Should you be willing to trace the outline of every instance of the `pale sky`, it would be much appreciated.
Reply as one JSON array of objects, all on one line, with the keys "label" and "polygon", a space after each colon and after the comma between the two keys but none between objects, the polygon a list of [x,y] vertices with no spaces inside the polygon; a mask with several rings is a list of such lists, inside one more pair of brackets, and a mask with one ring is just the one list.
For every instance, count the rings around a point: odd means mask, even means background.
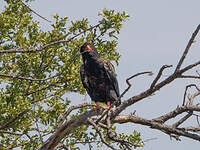
[{"label": "pale sky", "polygon": [[[62,16],[67,16],[72,20],[77,20],[86,17],[94,24],[98,22],[98,12],[103,10],[103,8],[112,9],[119,11],[125,11],[130,15],[130,19],[124,24],[119,39],[118,49],[121,55],[119,66],[116,66],[121,93],[126,88],[125,79],[138,72],[149,71],[156,73],[162,65],[166,64],[171,65],[175,65],[181,56],[186,45],[192,33],[200,22],[200,0],[145,0],[103,0],[99,1],[95,0],[42,0],[37,0],[31,4],[30,7],[41,15],[51,20],[53,20],[52,16],[56,14],[56,13]],[[151,119],[157,117],[174,109],[179,105],[181,105],[185,88],[185,86],[191,83],[198,83],[194,80],[184,80],[180,79],[163,88],[153,96],[142,101],[128,108],[124,113],[124,114],[132,112],[135,110],[137,115],[143,117]],[[181,137],[181,141],[170,140],[169,136],[159,131],[148,128],[141,125],[129,124],[118,126],[120,132],[126,132],[127,133],[135,129],[141,133],[143,141],[150,138],[156,138],[158,139],[147,142],[142,150],[189,150],[199,150],[200,143],[196,141]],[[132,80],[133,85],[130,91],[125,96],[122,101],[139,93],[146,89],[154,78],[155,75],[151,77],[147,76],[138,77]],[[200,37],[199,35],[184,63],[186,65],[199,60],[200,52]],[[83,96],[77,95],[73,95],[73,104],[77,104],[82,103]],[[35,17],[39,22],[40,20],[43,29],[48,30],[50,25],[46,22],[36,16]],[[173,70],[174,69],[169,69],[164,72],[164,77],[168,76]],[[0,0],[0,9],[2,12],[3,0]],[[195,120],[190,120],[187,125],[193,124]],[[90,102],[89,97],[87,102]]]}]

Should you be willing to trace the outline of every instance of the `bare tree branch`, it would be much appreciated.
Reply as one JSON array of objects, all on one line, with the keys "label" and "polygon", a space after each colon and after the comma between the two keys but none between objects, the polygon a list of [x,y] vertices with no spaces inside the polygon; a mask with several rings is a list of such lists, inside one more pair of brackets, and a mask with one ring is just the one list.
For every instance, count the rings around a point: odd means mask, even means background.
[{"label": "bare tree branch", "polygon": [[75,119],[71,119],[66,121],[60,128],[58,128],[54,134],[48,138],[48,140],[44,143],[40,149],[41,150],[52,150],[57,146],[60,141],[61,140],[65,137],[74,129],[82,125],[86,125],[88,124],[87,119],[93,116],[94,116],[98,115],[102,113],[102,111],[98,112],[98,114],[92,110],[90,111],[88,111],[80,115]]},{"label": "bare tree branch", "polygon": [[197,86],[194,84],[189,84],[191,85],[187,85],[184,93],[183,103],[182,106],[186,105],[185,104],[187,91],[188,89],[189,88],[193,86]]},{"label": "bare tree branch", "polygon": [[200,135],[195,134],[184,131],[173,127],[156,121],[150,120],[135,116],[136,115],[125,115],[123,116],[118,116],[112,121],[115,123],[129,123],[131,122],[137,124],[148,126],[154,129],[157,129],[165,133],[176,134],[174,135],[183,136],[199,141],[200,141]]},{"label": "bare tree branch", "polygon": [[147,74],[152,75],[153,73],[149,71],[145,72],[138,73],[126,79],[126,82],[128,86],[120,96],[119,99],[123,97],[126,93],[127,91],[128,93],[128,91],[132,85],[130,84],[129,80],[134,79],[132,78],[136,77],[140,75]]},{"label": "bare tree branch", "polygon": [[200,79],[200,76],[196,76],[188,75],[182,75],[178,78],[187,78]]},{"label": "bare tree branch", "polygon": [[181,70],[180,71],[181,74],[199,65],[200,65],[200,61],[197,61],[197,62],[190,65],[189,65]]},{"label": "bare tree branch", "polygon": [[200,107],[196,105],[195,106],[189,105],[183,105],[185,106],[178,107],[174,110],[166,114],[154,119],[153,120],[157,122],[164,123],[170,119],[174,118],[175,117],[184,112],[193,111],[200,111]]},{"label": "bare tree branch", "polygon": [[67,117],[73,110],[85,107],[90,106],[96,106],[94,104],[90,104],[84,103],[85,104],[81,104],[74,106],[72,106],[69,108],[68,109],[62,116],[58,122],[58,127],[56,128],[60,128],[63,123]]},{"label": "bare tree branch", "polygon": [[[183,106],[179,107],[168,113],[154,119],[147,119],[137,116],[133,114],[129,115],[118,115],[128,107],[150,96],[163,87],[168,85],[176,79],[184,77],[182,74],[189,70],[190,70],[199,65],[200,65],[200,61],[194,63],[189,65],[182,69],[180,68],[188,52],[194,39],[199,31],[200,25],[196,29],[185,50],[182,57],[177,65],[175,72],[166,78],[159,82],[159,80],[161,77],[162,73],[165,68],[171,67],[172,66],[165,65],[159,70],[158,74],[148,89],[122,102],[122,104],[116,108],[116,109],[111,115],[111,119],[107,115],[107,119],[109,118],[110,124],[108,121],[106,129],[110,130],[111,124],[120,123],[118,124],[127,123],[131,123],[143,125],[148,126],[152,128],[163,132],[178,140],[181,139],[178,137],[182,136],[190,138],[195,140],[200,141],[200,135],[192,133],[183,128],[178,128],[178,126],[184,122],[193,115],[192,112],[200,112],[200,105],[193,105],[193,101],[195,97],[199,95],[200,93],[196,85],[197,92],[189,98],[190,104],[185,106],[185,101]],[[45,150],[47,149],[51,150],[55,148],[61,140],[65,137],[74,129],[82,125],[87,125],[92,123],[86,120],[92,116],[101,115],[101,120],[97,119],[96,123],[92,120],[93,126],[96,125],[100,130],[100,127],[105,128],[99,123],[105,123],[105,118],[102,118],[102,116],[109,114],[109,110],[104,112],[104,114],[102,110],[100,112],[96,113],[92,111],[88,111],[78,116],[77,118],[68,120],[59,127],[52,136],[51,135],[39,150]],[[179,120],[173,124],[168,126],[165,122],[181,114],[186,112],[190,112]],[[139,73],[127,79],[128,88],[126,89],[124,93],[127,92],[131,85],[129,82],[130,79],[136,76],[147,73],[147,72]],[[68,115],[71,111],[69,109],[69,113],[65,113]],[[102,122],[98,122],[98,120],[101,121]],[[188,91],[186,90],[185,94]],[[121,96],[123,96],[123,92],[122,94]],[[198,130],[197,128],[194,129]],[[115,139],[112,140],[115,141]]]},{"label": "bare tree branch", "polygon": [[32,12],[41,18],[50,23],[52,22],[50,21],[44,17],[42,16],[32,9],[27,5],[23,2],[21,1],[22,4],[26,7]]},{"label": "bare tree branch", "polygon": [[187,127],[185,128],[179,128],[180,130],[187,131],[196,132],[200,132],[200,127]]},{"label": "bare tree branch", "polygon": [[[193,105],[193,102],[195,98],[196,97],[200,95],[200,91],[198,87],[198,91],[193,94],[189,99],[189,105]],[[196,87],[197,89],[197,86]]]},{"label": "bare tree branch", "polygon": [[181,58],[179,61],[175,70],[176,73],[180,68],[189,50],[194,41],[195,37],[196,37],[200,29],[200,24],[199,24],[194,32],[191,37],[187,45]]},{"label": "bare tree branch", "polygon": [[192,116],[192,112],[190,112],[182,118],[177,122],[172,125],[172,127],[178,128],[177,127],[184,122],[189,118]]},{"label": "bare tree branch", "polygon": [[156,77],[152,83],[150,87],[152,89],[156,84],[160,78],[162,74],[162,73],[164,70],[165,69],[173,66],[171,65],[163,65],[160,69],[157,76]]}]

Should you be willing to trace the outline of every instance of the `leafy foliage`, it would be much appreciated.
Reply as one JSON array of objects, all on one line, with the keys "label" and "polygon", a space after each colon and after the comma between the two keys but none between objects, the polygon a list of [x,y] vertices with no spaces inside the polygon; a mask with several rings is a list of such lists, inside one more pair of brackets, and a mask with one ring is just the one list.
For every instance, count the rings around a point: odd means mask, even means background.
[{"label": "leafy foliage", "polygon": [[[66,111],[70,104],[71,100],[68,95],[71,92],[77,92],[81,94],[86,93],[80,81],[79,72],[79,68],[82,63],[79,52],[80,46],[86,41],[94,43],[101,55],[107,59],[118,63],[120,56],[116,49],[118,36],[122,27],[122,22],[126,20],[129,16],[125,12],[121,13],[117,13],[113,10],[108,10],[104,9],[99,15],[100,19],[97,25],[91,25],[87,17],[77,21],[69,21],[67,17],[62,18],[57,15],[54,16],[55,23],[51,24],[52,29],[48,31],[43,31],[38,22],[33,19],[33,14],[30,9],[25,6],[20,0],[5,0],[7,4],[0,16],[0,51],[15,50],[21,50],[26,51],[23,53],[0,53],[0,85],[1,89],[0,98],[0,133],[1,147],[5,149],[19,147],[23,149],[38,148],[42,143],[44,138],[47,138],[56,128],[60,115]],[[76,129],[63,141],[66,145],[70,145],[71,149],[75,149],[77,143],[83,143],[91,145],[90,141],[95,141],[98,139],[97,134],[88,130],[88,126],[84,126]],[[70,117],[76,117],[80,112],[75,114]],[[29,50],[35,50],[35,52],[26,52]],[[24,2],[30,2],[33,0],[27,0]],[[36,52],[39,48],[41,51]],[[99,141],[97,144],[101,144]]]}]

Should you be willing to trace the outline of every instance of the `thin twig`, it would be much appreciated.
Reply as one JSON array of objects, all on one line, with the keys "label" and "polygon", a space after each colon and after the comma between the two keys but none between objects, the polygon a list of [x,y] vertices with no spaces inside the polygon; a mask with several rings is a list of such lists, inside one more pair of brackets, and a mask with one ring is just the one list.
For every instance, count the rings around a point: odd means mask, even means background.
[{"label": "thin twig", "polygon": [[200,75],[200,74],[196,69],[196,73],[198,74],[199,77]]},{"label": "thin twig", "polygon": [[83,31],[78,34],[77,34],[74,36],[66,40],[61,40],[53,42],[50,43],[45,45],[38,49],[31,49],[27,50],[21,49],[16,49],[4,50],[0,50],[0,53],[33,53],[42,51],[47,48],[52,46],[55,45],[63,43],[67,43],[74,39],[75,38],[88,31],[101,25],[102,24],[100,21],[100,23],[96,25],[91,27],[92,28],[88,28],[88,29]]},{"label": "thin twig", "polygon": [[154,89],[153,88],[156,84],[160,78],[162,74],[162,73],[164,70],[165,69],[173,66],[171,65],[163,65],[160,69],[156,77],[152,83],[150,87],[150,89]]},{"label": "thin twig", "polygon": [[128,86],[120,96],[119,99],[123,97],[126,93],[127,91],[128,93],[128,91],[132,85],[130,84],[129,80],[131,80],[131,79],[140,75],[147,74],[152,75],[153,73],[149,71],[145,72],[138,73],[126,79],[126,84],[127,82]]},{"label": "thin twig", "polygon": [[87,119],[90,124],[92,125],[99,135],[101,139],[102,142],[107,146],[113,150],[115,150],[115,149],[110,143],[106,142],[103,132],[102,133],[99,127],[98,127],[92,119],[89,118]]},{"label": "thin twig", "polygon": [[200,76],[196,76],[188,75],[182,75],[178,78],[189,78],[196,79],[200,79]]},{"label": "thin twig", "polygon": [[33,81],[44,81],[49,80],[58,76],[60,75],[58,74],[54,75],[54,76],[42,79],[37,79],[24,77],[16,75],[17,76],[13,75],[0,74],[0,77],[9,78],[15,79],[19,79]]},{"label": "thin twig", "polygon": [[158,122],[163,123],[170,119],[175,117],[180,114],[184,112],[192,111],[196,111],[200,112],[200,107],[196,105],[195,106],[191,105],[187,105],[179,107],[178,107],[174,110],[166,114],[152,120]]},{"label": "thin twig", "polygon": [[34,105],[34,111],[33,115],[35,116],[33,116],[35,120],[36,130],[38,132],[40,141],[43,145],[44,144],[42,136],[40,130],[39,131],[38,118],[36,116],[36,112],[35,108],[36,110],[36,105]]},{"label": "thin twig", "polygon": [[200,24],[199,24],[194,32],[191,37],[187,45],[181,58],[178,63],[176,68],[175,71],[176,72],[180,69],[181,65],[182,65],[185,58],[188,53],[189,50],[194,41],[194,40],[198,33],[200,29]]},{"label": "thin twig", "polygon": [[197,90],[194,94],[189,97],[189,105],[193,105],[193,102],[196,97],[200,95],[200,90],[195,84],[194,86]]},{"label": "thin twig", "polygon": [[178,121],[171,126],[175,128],[176,128],[181,124],[187,120],[187,119],[191,117],[193,112],[192,111],[190,112]]},{"label": "thin twig", "polygon": [[118,138],[116,134],[114,136],[113,130],[112,132],[112,127],[110,118],[110,114],[109,112],[106,120],[108,128],[107,132],[108,138],[115,142],[122,144],[121,145],[126,147],[126,149],[131,150],[131,149],[126,141]]},{"label": "thin twig", "polygon": [[0,133],[7,134],[15,135],[22,136],[23,134],[22,133],[18,133],[7,131],[0,130]]},{"label": "thin twig", "polygon": [[187,131],[196,132],[200,132],[200,127],[187,127],[185,128],[177,128],[180,130]]},{"label": "thin twig", "polygon": [[187,85],[184,93],[183,102],[182,106],[186,105],[185,104],[187,91],[188,89],[189,88],[193,86],[197,86],[194,84],[189,84],[191,85]]},{"label": "thin twig", "polygon": [[52,22],[50,21],[44,17],[39,14],[28,6],[23,2],[21,1],[22,4],[26,7],[32,12],[41,18],[50,23]]},{"label": "thin twig", "polygon": [[200,116],[196,116],[196,121],[197,119],[198,126],[200,126],[199,117]]},{"label": "thin twig", "polygon": [[27,109],[23,111],[17,115],[16,116],[16,117],[7,122],[5,125],[0,126],[0,130],[7,128],[14,122],[19,118],[28,112],[30,109]]},{"label": "thin twig", "polygon": [[[49,88],[54,86],[57,87],[56,83],[57,84],[62,82],[59,81],[58,82],[49,84],[48,86],[42,88],[35,91],[32,91],[23,95],[23,96],[27,96],[41,91],[44,90],[45,90]],[[69,79],[69,81],[71,80],[73,79]]]},{"label": "thin twig", "polygon": [[58,122],[58,127],[56,128],[58,128],[62,125],[64,121],[67,117],[73,110],[85,107],[91,106],[95,107],[95,105],[94,104],[90,104],[85,103],[81,104],[74,106],[69,107],[68,109],[62,116]]},{"label": "thin twig", "polygon": [[193,68],[199,65],[200,65],[200,61],[198,61],[194,63],[190,65],[189,65],[184,68],[180,70],[180,74],[184,73],[185,72],[192,69]]}]

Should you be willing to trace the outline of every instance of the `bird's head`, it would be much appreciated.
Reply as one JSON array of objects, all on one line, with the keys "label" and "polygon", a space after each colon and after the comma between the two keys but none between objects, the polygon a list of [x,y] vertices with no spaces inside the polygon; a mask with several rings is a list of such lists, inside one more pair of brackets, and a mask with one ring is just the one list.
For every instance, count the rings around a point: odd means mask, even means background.
[{"label": "bird's head", "polygon": [[87,42],[82,45],[80,50],[81,54],[86,53],[88,53],[93,52],[94,48],[93,45]]},{"label": "bird's head", "polygon": [[87,42],[83,44],[80,49],[80,52],[84,60],[85,59],[95,58],[99,57],[99,55],[95,47],[91,44]]}]

